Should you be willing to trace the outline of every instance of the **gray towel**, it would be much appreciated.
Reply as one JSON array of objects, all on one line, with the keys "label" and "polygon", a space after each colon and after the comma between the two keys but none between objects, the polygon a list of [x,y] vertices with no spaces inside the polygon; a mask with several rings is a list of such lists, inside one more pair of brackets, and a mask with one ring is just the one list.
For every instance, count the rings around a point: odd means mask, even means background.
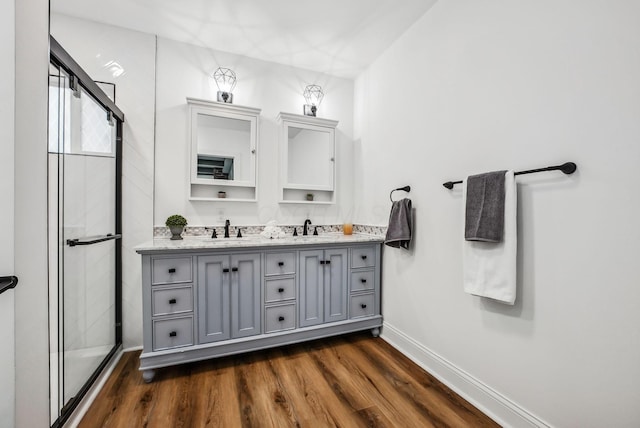
[{"label": "gray towel", "polygon": [[412,204],[410,199],[406,198],[401,200],[393,202],[390,215],[388,227],[385,240],[385,244],[391,247],[408,249],[412,236],[411,228],[412,224]]},{"label": "gray towel", "polygon": [[487,173],[469,176],[467,180],[465,232],[465,239],[469,241],[502,242],[504,231],[505,193],[505,171],[496,171]]}]

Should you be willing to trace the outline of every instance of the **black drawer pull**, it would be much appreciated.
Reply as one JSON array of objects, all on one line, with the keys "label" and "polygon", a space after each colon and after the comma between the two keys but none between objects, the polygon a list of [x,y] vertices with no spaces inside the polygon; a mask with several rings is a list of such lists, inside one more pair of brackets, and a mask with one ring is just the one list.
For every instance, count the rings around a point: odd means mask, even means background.
[{"label": "black drawer pull", "polygon": [[170,338],[171,337],[175,337],[177,336],[177,332],[173,331],[169,333]]},{"label": "black drawer pull", "polygon": [[326,262],[323,260],[321,260],[320,263],[322,265],[324,265]]},{"label": "black drawer pull", "polygon": [[367,255],[361,255],[361,259],[364,260],[368,259],[367,258]]},{"label": "black drawer pull", "polygon": [[285,291],[284,288],[280,287],[279,289],[278,287],[278,291],[279,293],[283,293]]},{"label": "black drawer pull", "polygon": [[365,283],[368,281],[364,278],[361,278],[361,283]]},{"label": "black drawer pull", "polygon": [[174,298],[173,298],[169,300],[169,304],[176,304],[177,302],[178,301]]},{"label": "black drawer pull", "polygon": [[238,267],[234,267],[230,270],[232,270],[232,272],[237,272],[238,271]]},{"label": "black drawer pull", "polygon": [[366,304],[362,303],[361,306],[361,308],[365,309],[367,306]]},{"label": "black drawer pull", "polygon": [[168,273],[174,273],[176,272],[176,268],[170,268],[169,270],[168,268]]},{"label": "black drawer pull", "polygon": [[284,262],[280,261],[282,262],[278,262],[278,266],[281,267],[285,266],[284,265]]},{"label": "black drawer pull", "polygon": [[329,260],[328,260],[324,263],[329,264],[332,262]]},{"label": "black drawer pull", "polygon": [[223,268],[222,272],[224,273],[228,273],[229,272],[229,268]]},{"label": "black drawer pull", "polygon": [[281,322],[285,320],[285,317],[283,316],[279,316],[278,318],[279,319],[277,320]]}]

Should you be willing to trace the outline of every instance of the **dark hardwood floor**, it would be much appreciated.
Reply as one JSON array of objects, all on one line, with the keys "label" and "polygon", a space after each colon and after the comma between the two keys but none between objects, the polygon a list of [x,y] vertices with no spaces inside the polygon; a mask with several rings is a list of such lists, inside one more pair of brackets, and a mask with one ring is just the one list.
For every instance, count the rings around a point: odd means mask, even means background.
[{"label": "dark hardwood floor", "polygon": [[138,352],[125,353],[97,398],[81,422],[80,427],[194,427],[402,427],[494,427],[498,425],[471,405],[379,338],[373,338],[368,334],[356,334],[201,362],[160,369],[152,383],[145,384],[138,369]]}]

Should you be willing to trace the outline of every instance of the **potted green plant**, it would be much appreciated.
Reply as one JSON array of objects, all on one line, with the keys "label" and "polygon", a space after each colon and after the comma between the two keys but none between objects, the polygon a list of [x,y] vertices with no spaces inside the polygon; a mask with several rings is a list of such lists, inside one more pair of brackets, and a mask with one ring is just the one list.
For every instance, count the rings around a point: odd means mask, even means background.
[{"label": "potted green plant", "polygon": [[187,224],[187,220],[183,216],[176,214],[168,217],[165,223],[172,233],[171,240],[179,240],[183,239],[181,235],[184,229]]}]

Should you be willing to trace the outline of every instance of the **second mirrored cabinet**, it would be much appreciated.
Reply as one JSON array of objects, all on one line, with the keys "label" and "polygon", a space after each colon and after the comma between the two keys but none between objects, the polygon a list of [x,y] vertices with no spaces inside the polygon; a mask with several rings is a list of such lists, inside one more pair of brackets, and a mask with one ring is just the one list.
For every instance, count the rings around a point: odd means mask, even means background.
[{"label": "second mirrored cabinet", "polygon": [[191,153],[190,158],[190,200],[219,201],[241,201],[256,202],[257,192],[256,169],[256,156],[258,140],[258,120],[261,110],[256,108],[227,104],[192,98],[187,98],[189,109]]},{"label": "second mirrored cabinet", "polygon": [[338,121],[321,118],[285,113],[279,113],[278,120],[281,126],[280,135],[280,153],[281,157],[280,178],[281,203],[301,203],[330,204],[335,203],[335,184],[336,180],[335,155],[336,151],[335,142],[335,131]]}]

